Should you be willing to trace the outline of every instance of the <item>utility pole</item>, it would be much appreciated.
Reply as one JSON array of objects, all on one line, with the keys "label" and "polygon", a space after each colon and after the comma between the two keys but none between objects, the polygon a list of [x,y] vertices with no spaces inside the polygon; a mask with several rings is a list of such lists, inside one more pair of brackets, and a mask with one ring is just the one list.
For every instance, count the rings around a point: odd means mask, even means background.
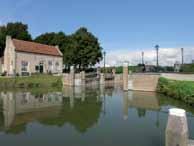
[{"label": "utility pole", "polygon": [[155,46],[156,52],[156,62],[157,70],[158,72],[159,62],[159,58],[158,60],[159,53],[158,55],[159,51],[159,45],[157,45]]},{"label": "utility pole", "polygon": [[182,62],[182,66],[184,63],[184,48],[181,48],[181,52]]},{"label": "utility pole", "polygon": [[142,52],[142,66],[144,63],[144,52]]},{"label": "utility pole", "polygon": [[105,61],[106,54],[105,50],[103,53],[104,57],[104,75],[105,73],[105,65],[106,61],[105,63],[106,59]]}]

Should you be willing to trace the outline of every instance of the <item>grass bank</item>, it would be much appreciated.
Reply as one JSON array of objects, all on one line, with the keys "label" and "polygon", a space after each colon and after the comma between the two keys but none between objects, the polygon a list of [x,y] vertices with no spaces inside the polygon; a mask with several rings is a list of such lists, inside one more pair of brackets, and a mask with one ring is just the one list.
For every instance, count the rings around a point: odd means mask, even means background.
[{"label": "grass bank", "polygon": [[194,105],[194,82],[190,81],[179,81],[171,80],[161,77],[159,80],[157,90],[158,92],[168,96],[172,98],[178,99],[181,100],[190,105]]},{"label": "grass bank", "polygon": [[47,88],[54,87],[62,87],[62,83],[61,76],[44,75],[32,75],[34,76],[24,77],[16,77],[14,78],[0,77],[0,88],[34,88],[43,87]]}]

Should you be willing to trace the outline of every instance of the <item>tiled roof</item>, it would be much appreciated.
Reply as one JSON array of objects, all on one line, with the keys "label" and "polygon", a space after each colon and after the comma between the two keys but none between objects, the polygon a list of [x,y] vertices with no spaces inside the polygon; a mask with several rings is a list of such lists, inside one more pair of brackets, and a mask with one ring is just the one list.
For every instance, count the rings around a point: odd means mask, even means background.
[{"label": "tiled roof", "polygon": [[16,51],[24,52],[33,53],[46,55],[59,56],[63,56],[61,52],[60,53],[59,49],[53,46],[46,45],[38,43],[26,41],[21,40],[13,39],[13,43],[15,47]]}]

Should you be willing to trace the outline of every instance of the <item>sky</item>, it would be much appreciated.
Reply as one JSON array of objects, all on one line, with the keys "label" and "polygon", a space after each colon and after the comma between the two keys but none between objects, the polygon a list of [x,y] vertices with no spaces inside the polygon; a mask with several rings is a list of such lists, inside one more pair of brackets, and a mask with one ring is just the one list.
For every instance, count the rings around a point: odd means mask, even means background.
[{"label": "sky", "polygon": [[33,38],[45,32],[54,32],[63,31],[67,34],[70,34],[74,32],[80,27],[84,26],[98,38],[101,45],[107,53],[107,65],[115,65],[122,64],[123,61],[128,61],[132,64],[136,64],[141,62],[141,52],[145,51],[145,62],[151,64],[155,64],[156,57],[154,47],[157,43],[160,47],[159,63],[162,65],[173,65],[176,61],[180,61],[180,48],[184,47],[185,53],[185,62],[190,62],[194,56],[194,0],[2,0],[0,6],[0,25],[5,24],[8,22],[22,21],[24,23],[28,24],[30,33],[32,34]]}]

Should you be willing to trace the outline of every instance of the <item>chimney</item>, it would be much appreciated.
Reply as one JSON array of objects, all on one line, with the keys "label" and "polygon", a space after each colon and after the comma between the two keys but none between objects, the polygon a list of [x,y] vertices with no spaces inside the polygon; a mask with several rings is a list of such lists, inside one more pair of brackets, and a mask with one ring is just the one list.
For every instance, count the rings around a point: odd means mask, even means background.
[{"label": "chimney", "polygon": [[57,45],[56,44],[55,48],[59,49],[59,46]]},{"label": "chimney", "polygon": [[6,38],[6,40],[11,40],[12,39],[11,36],[7,35]]},{"label": "chimney", "polygon": [[6,46],[11,42],[12,38],[11,36],[7,35],[6,38]]}]

